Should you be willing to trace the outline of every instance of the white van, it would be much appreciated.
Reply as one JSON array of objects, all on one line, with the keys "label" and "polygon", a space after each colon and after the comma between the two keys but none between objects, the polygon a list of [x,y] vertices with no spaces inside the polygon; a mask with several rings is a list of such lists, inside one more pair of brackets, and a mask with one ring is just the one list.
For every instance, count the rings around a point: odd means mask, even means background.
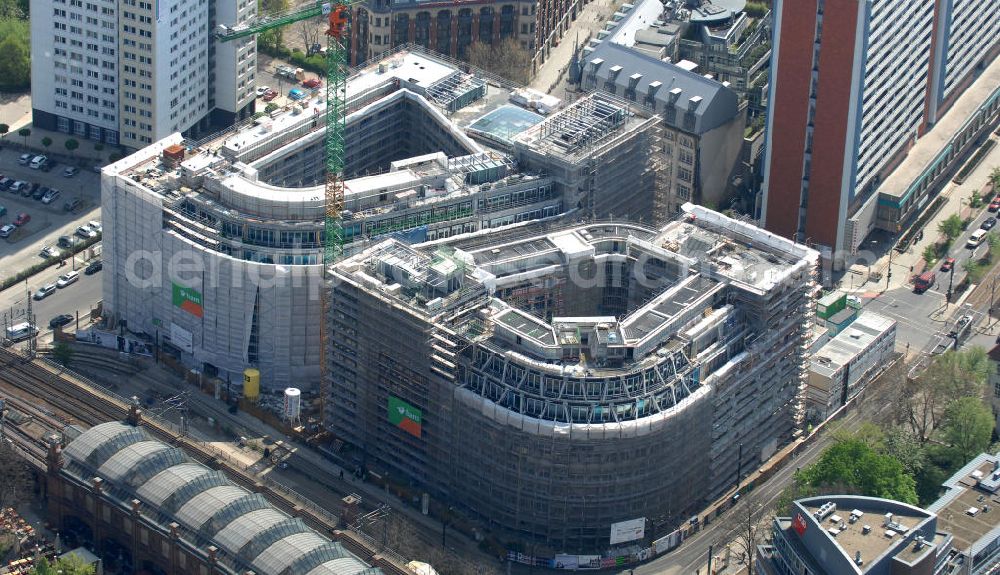
[{"label": "white van", "polygon": [[7,339],[13,342],[16,342],[24,340],[30,337],[37,332],[34,326],[27,322],[24,322],[7,328],[6,331],[6,335]]},{"label": "white van", "polygon": [[31,161],[29,167],[33,169],[37,169],[41,168],[43,164],[47,163],[47,157],[43,155],[36,155]]},{"label": "white van", "polygon": [[974,249],[981,245],[985,239],[989,231],[982,229],[978,229],[972,233],[967,242],[966,247],[970,249]]}]

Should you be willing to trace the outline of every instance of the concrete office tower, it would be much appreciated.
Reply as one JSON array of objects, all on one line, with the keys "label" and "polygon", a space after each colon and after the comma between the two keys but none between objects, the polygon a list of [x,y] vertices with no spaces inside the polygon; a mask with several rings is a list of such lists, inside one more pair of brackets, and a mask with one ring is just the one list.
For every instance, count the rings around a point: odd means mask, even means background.
[{"label": "concrete office tower", "polygon": [[[323,165],[324,103],[321,92],[257,120],[254,124],[221,133],[197,146],[176,133],[106,168],[101,180],[104,233],[104,314],[133,332],[149,334],[187,365],[238,384],[246,367],[259,368],[264,390],[299,387],[307,391],[319,380],[321,309],[318,289],[324,216]],[[347,82],[346,167],[344,229],[349,254],[390,233],[409,241],[431,240],[563,216],[636,217],[653,212],[653,181],[647,167],[652,119],[627,103],[608,97],[589,97],[547,118],[507,102],[511,93],[428,55],[404,52],[356,72]],[[180,266],[196,268],[174,275]]]},{"label": "concrete office tower", "polygon": [[256,67],[255,43],[253,37],[224,44],[215,40],[211,33],[217,24],[235,25],[249,21],[256,13],[255,2],[178,0],[170,3],[130,0],[40,0],[31,6],[38,18],[32,18],[32,87],[33,125],[101,142],[138,149],[177,131],[197,137],[212,127],[226,126],[252,113]]},{"label": "concrete office tower", "polygon": [[773,60],[762,212],[766,228],[780,235],[816,244],[835,270],[843,264],[843,256],[833,256],[836,250],[852,253],[874,227],[874,215],[859,222],[850,218],[872,195],[939,114],[939,107],[954,98],[997,53],[1000,3],[965,0],[930,2],[858,2],[854,0],[778,0],[774,6]]},{"label": "concrete office tower", "polygon": [[581,224],[542,235],[483,244],[466,252],[447,241],[410,246],[388,239],[332,267],[327,358],[332,393],[326,416],[334,434],[346,441],[345,458],[396,481],[411,482],[464,511],[480,517],[505,540],[534,540],[567,552],[606,549],[611,523],[645,517],[655,536],[687,520],[694,510],[732,486],[741,470],[746,473],[796,434],[801,418],[805,333],[813,302],[816,251],[701,207],[686,203],[683,218],[658,229],[627,223]]}]

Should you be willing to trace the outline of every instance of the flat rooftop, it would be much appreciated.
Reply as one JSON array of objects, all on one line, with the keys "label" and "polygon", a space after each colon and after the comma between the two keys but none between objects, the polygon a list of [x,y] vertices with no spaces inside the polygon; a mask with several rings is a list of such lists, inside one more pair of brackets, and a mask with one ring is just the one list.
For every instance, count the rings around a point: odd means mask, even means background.
[{"label": "flat rooftop", "polygon": [[[934,549],[932,542],[917,549],[915,543],[900,547],[901,540],[931,518],[931,513],[895,502],[876,498],[847,496],[830,496],[797,501],[809,514],[807,521],[820,526],[835,546],[852,562],[859,551],[863,562],[860,572],[865,573],[876,560],[891,549],[897,549],[893,555],[909,563]],[[816,516],[822,505],[830,502],[837,503],[837,508],[821,520],[817,520]],[[884,526],[886,513],[892,513],[893,527]],[[866,526],[870,529],[865,534]]]},{"label": "flat rooftop", "polygon": [[956,100],[944,116],[940,117],[931,130],[924,134],[908,152],[906,157],[892,173],[878,187],[877,192],[896,199],[901,203],[915,190],[910,190],[913,184],[925,171],[935,168],[931,164],[935,158],[948,143],[965,125],[974,112],[995,93],[1000,91],[1000,58],[996,58],[984,71]]},{"label": "flat rooftop", "polygon": [[945,483],[946,492],[935,502],[928,506],[928,510],[937,513],[939,529],[953,534],[955,548],[965,551],[988,545],[1000,535],[1000,491],[991,491],[985,487],[996,489],[998,482],[991,480],[999,459],[996,455],[982,454],[974,459]]},{"label": "flat rooftop", "polygon": [[[830,375],[849,363],[872,344],[878,337],[894,328],[896,321],[869,311],[862,311],[851,324],[815,352],[811,360],[810,370],[825,375]],[[846,308],[837,313],[853,312],[853,308]]]}]

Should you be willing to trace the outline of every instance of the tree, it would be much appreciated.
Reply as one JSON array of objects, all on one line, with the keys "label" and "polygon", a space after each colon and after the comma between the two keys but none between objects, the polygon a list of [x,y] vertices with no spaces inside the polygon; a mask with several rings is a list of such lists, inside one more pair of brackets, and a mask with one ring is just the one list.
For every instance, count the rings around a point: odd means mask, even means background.
[{"label": "tree", "polygon": [[94,575],[95,571],[94,566],[86,564],[80,557],[75,554],[69,554],[56,560],[51,564],[43,557],[30,572],[33,575]]},{"label": "tree", "polygon": [[79,148],[79,143],[76,139],[70,138],[66,140],[64,145],[71,155],[73,155],[75,150]]},{"label": "tree", "polygon": [[[28,128],[21,128],[17,133],[24,138],[24,145],[27,149],[27,139],[31,134],[31,130]],[[2,44],[0,44],[0,49],[2,49]]]},{"label": "tree", "polygon": [[963,223],[961,218],[958,214],[953,214],[938,224],[938,231],[948,239],[949,243],[959,236],[963,229]]},{"label": "tree", "polygon": [[34,476],[28,463],[6,441],[0,444],[0,508],[5,508],[25,500],[27,494],[33,490],[34,484]]},{"label": "tree", "polygon": [[29,27],[26,20],[8,20],[0,19],[0,52],[3,56],[0,60],[0,91],[17,91],[22,90],[30,86],[30,54]]},{"label": "tree", "polygon": [[767,520],[771,510],[758,501],[753,499],[746,493],[726,515],[725,535],[720,543],[724,545],[732,544],[739,555],[737,559],[739,565],[747,565],[747,575],[754,575],[754,560],[756,549],[768,527]]},{"label": "tree", "polygon": [[983,452],[989,447],[994,425],[992,413],[979,397],[964,397],[950,402],[947,407],[941,427],[941,439],[952,448],[956,459],[962,464]]},{"label": "tree", "polygon": [[993,192],[996,193],[1000,192],[1000,166],[993,168],[989,177],[990,184],[992,184]]},{"label": "tree", "polygon": [[46,136],[42,138],[41,142],[42,146],[46,148],[46,149],[50,147],[53,142],[51,138]]},{"label": "tree", "polygon": [[973,191],[969,199],[969,206],[974,209],[979,208],[982,204],[982,198],[978,191]]},{"label": "tree", "polygon": [[939,251],[937,244],[932,244],[925,246],[923,251],[922,256],[927,265],[930,266],[937,260]]},{"label": "tree", "polygon": [[926,456],[919,441],[910,431],[903,427],[893,427],[886,431],[879,451],[896,459],[900,462],[907,473],[915,477],[924,469],[927,463]]},{"label": "tree", "polygon": [[985,239],[988,248],[986,257],[990,262],[996,254],[999,247],[1000,249],[1000,235],[992,231],[987,234]]},{"label": "tree", "polygon": [[5,139],[5,138],[9,131],[9,125],[7,124],[0,123],[0,140]]},{"label": "tree", "polygon": [[864,495],[892,499],[913,504],[918,502],[915,479],[907,474],[899,461],[891,456],[878,453],[861,439],[851,439],[844,441],[839,441],[825,450],[816,463],[798,472],[795,478],[804,485],[818,490],[824,488],[839,491],[849,491],[854,490]]},{"label": "tree", "polygon": [[298,23],[297,30],[303,43],[306,54],[310,55],[314,54],[311,49],[314,44],[319,44],[319,28],[314,20],[305,20]]},{"label": "tree", "polygon": [[970,259],[963,262],[963,270],[966,272],[969,283],[978,283],[980,282],[985,271],[984,266],[977,261]]},{"label": "tree", "polygon": [[53,359],[60,364],[64,366],[68,366],[72,359],[74,352],[72,348],[65,342],[60,341],[53,344],[52,353]]},{"label": "tree", "polygon": [[913,435],[923,446],[930,440],[932,432],[943,418],[946,407],[951,400],[963,397],[981,397],[985,388],[985,383],[989,368],[989,361],[984,349],[979,346],[960,351],[951,350],[935,357],[926,370],[916,378],[908,379],[902,394],[903,401],[902,418],[908,425]]},{"label": "tree", "polygon": [[274,111],[278,109],[278,105],[272,102],[269,102],[265,107],[265,111],[264,109],[265,114],[269,114]]},{"label": "tree", "polygon": [[472,65],[519,84],[527,84],[530,79],[531,71],[531,54],[520,46],[517,41],[508,37],[495,46],[481,42],[476,42],[467,48],[465,59]]},{"label": "tree", "polygon": [[[277,27],[261,33],[257,35],[258,46],[265,49],[276,50],[283,46],[283,36],[282,27]],[[289,8],[289,0],[258,0],[258,13],[265,14],[274,14],[287,11]]]}]

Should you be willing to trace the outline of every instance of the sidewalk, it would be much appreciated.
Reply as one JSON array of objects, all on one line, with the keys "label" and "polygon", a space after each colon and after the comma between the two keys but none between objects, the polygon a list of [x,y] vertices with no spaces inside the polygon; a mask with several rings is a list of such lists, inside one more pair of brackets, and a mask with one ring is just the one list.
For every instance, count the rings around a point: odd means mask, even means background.
[{"label": "sidewalk", "polygon": [[587,44],[591,37],[601,30],[622,3],[622,0],[592,0],[582,8],[576,19],[570,25],[557,46],[550,49],[549,55],[537,71],[529,86],[533,89],[562,98],[562,92],[559,88],[566,84],[567,72],[573,54],[578,48]]},{"label": "sidewalk", "polygon": [[[973,192],[981,191],[988,183],[990,174],[994,168],[1000,167],[1000,146],[994,146],[990,153],[985,157],[962,185],[949,181],[938,195],[947,200],[935,216],[925,224],[923,238],[919,241],[915,242],[901,255],[892,246],[870,266],[872,271],[881,273],[882,280],[878,281],[870,281],[850,287],[848,274],[841,279],[839,289],[851,293],[876,295],[892,289],[907,287],[912,276],[923,272],[925,264],[922,254],[926,247],[932,245],[943,238],[937,227],[944,220],[953,215],[957,215],[963,219],[978,214],[985,206],[975,210],[969,208],[968,201]],[[892,276],[887,289],[885,279],[891,258]],[[875,249],[880,251],[887,247],[884,241]],[[991,135],[991,139],[998,140],[997,135]]]}]

